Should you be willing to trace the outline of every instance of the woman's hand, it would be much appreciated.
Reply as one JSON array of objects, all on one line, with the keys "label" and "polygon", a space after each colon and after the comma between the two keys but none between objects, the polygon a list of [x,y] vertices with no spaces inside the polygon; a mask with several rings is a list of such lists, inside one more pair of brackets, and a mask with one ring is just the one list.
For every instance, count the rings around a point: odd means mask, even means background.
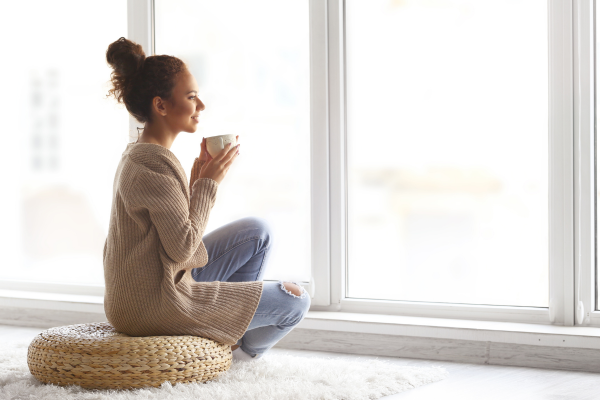
[{"label": "woman's hand", "polygon": [[[198,160],[201,166],[205,164],[207,162],[213,159],[213,158],[208,152],[206,148],[206,140],[204,137],[201,143],[201,152],[200,156]],[[239,135],[236,135],[236,144],[238,143]]]},{"label": "woman's hand", "polygon": [[[208,152],[206,146],[206,138],[203,138],[201,145],[201,153],[198,159],[200,170],[198,174],[198,178],[210,178],[216,181],[220,184],[229,169],[229,168],[239,153],[239,146],[226,146],[214,159]],[[236,135],[236,144],[238,140],[239,135]]]}]

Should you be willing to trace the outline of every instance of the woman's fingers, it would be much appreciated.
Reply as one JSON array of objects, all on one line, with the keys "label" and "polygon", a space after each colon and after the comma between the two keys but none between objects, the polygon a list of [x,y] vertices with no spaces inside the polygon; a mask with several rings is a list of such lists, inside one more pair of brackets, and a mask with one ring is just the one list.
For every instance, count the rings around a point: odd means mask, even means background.
[{"label": "woman's fingers", "polygon": [[235,159],[237,159],[238,155],[239,155],[237,151],[235,151],[231,157],[224,165],[224,167],[228,169]]},{"label": "woman's fingers", "polygon": [[[220,183],[228,171],[232,163],[237,157],[239,150],[239,145],[233,145],[232,143],[228,143],[215,157],[210,157],[209,162],[205,164],[203,169],[201,171],[200,176],[210,178]],[[202,150],[203,148],[203,154],[208,153],[206,149],[206,139],[203,139]]]},{"label": "woman's fingers", "polygon": [[232,160],[237,155],[239,147],[239,145],[235,145],[237,146],[232,146],[229,152],[228,153],[228,160]]},{"label": "woman's fingers", "polygon": [[238,156],[238,152],[239,146],[233,146],[229,152],[228,151],[227,157],[225,160],[225,166],[228,168],[234,160]]},{"label": "woman's fingers", "polygon": [[221,149],[221,151],[217,157],[221,160],[225,160],[226,161],[230,159],[237,152],[238,146],[232,146],[232,143],[228,143],[222,151]]}]

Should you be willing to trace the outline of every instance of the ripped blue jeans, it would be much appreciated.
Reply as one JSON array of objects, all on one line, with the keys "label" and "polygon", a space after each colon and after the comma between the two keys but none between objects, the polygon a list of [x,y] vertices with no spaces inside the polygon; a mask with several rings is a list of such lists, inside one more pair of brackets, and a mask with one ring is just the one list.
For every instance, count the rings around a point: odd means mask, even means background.
[{"label": "ripped blue jeans", "polygon": [[[203,241],[208,253],[208,262],[204,267],[194,269],[190,272],[195,281],[211,282],[216,281],[237,282],[262,280],[267,263],[272,241],[269,226],[263,218],[248,217],[237,220],[218,228],[203,236]],[[256,311],[245,333],[237,343],[243,351],[255,358],[259,358],[294,328],[305,316],[310,306],[310,295],[299,285],[302,294],[297,296],[285,288],[283,281],[264,281],[263,291]]]}]

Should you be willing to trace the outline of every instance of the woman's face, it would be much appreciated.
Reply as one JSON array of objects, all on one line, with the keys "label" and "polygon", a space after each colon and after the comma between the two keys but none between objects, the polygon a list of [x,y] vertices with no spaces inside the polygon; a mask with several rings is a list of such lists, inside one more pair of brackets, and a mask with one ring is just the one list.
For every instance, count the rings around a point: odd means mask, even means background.
[{"label": "woman's face", "polygon": [[203,102],[199,99],[198,94],[199,89],[196,81],[192,74],[186,69],[177,75],[176,85],[173,91],[171,100],[164,104],[166,113],[164,119],[174,133],[183,131],[192,133],[196,131],[200,112],[206,108]]}]

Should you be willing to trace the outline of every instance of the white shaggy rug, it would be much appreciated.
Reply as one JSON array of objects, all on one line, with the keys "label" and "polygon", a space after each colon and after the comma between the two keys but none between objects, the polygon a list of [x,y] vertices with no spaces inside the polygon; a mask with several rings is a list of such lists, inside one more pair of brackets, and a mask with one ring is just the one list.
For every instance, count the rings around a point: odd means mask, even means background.
[{"label": "white shaggy rug", "polygon": [[355,400],[376,399],[444,379],[449,373],[442,367],[419,367],[397,366],[382,360],[343,360],[330,357],[326,358],[302,357],[281,354],[267,353],[259,360],[248,362],[234,360],[230,369],[213,380],[203,384],[177,384],[173,386],[168,382],[163,383],[162,387],[127,391],[81,389],[77,386],[64,387],[42,384],[30,374],[26,360],[29,341],[0,345],[0,400],[7,400],[42,400],[90,400],[115,399],[119,400],[148,399],[164,400],[171,399],[234,400],[249,399],[264,400],[268,399],[311,400]]}]

